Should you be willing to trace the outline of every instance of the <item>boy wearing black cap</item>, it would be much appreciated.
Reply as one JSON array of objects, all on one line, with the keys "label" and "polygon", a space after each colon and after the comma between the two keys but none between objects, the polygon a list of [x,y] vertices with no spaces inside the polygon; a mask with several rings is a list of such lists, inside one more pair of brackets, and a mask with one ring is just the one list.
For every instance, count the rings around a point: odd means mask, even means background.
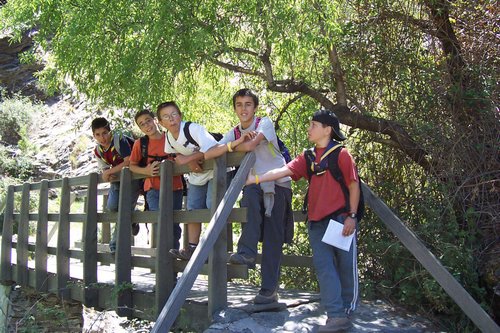
[{"label": "boy wearing black cap", "polygon": [[[354,161],[349,152],[338,143],[346,139],[340,130],[338,119],[332,111],[326,110],[319,110],[314,113],[308,129],[308,140],[315,144],[313,155],[315,159],[312,164],[307,165],[305,153],[298,156],[284,167],[272,170],[262,174],[248,175],[247,184],[264,182],[290,175],[293,180],[309,177],[308,168],[312,169],[307,200],[308,208],[308,225],[309,239],[313,253],[313,260],[320,288],[321,301],[327,313],[328,318],[326,324],[319,328],[319,332],[336,332],[348,329],[351,325],[348,315],[356,308],[358,296],[358,286],[356,236],[354,237],[348,252],[323,242],[322,239],[331,218],[343,224],[342,235],[347,236],[355,233],[357,221],[356,214],[360,196],[359,181]],[[328,171],[327,156],[337,149],[341,149],[338,158],[338,165],[349,190],[349,204],[346,201],[340,185]],[[344,207],[350,207],[348,212]]]}]

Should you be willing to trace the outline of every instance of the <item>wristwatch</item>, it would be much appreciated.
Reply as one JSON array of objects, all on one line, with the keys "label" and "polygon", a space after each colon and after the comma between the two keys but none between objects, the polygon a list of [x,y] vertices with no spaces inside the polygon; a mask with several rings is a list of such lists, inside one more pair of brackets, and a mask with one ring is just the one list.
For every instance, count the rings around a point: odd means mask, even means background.
[{"label": "wristwatch", "polygon": [[354,212],[352,212],[348,214],[348,217],[355,219],[357,218],[357,214]]}]

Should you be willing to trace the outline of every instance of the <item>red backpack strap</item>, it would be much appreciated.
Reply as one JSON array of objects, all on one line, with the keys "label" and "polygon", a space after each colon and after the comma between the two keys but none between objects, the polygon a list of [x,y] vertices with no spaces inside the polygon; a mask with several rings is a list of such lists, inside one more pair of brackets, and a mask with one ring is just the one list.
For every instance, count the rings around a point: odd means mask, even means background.
[{"label": "red backpack strap", "polygon": [[[233,131],[235,139],[236,140],[240,138],[241,136],[241,132],[239,128],[239,125],[238,125],[234,127]],[[255,128],[256,130],[261,120],[261,117],[256,117]]]}]

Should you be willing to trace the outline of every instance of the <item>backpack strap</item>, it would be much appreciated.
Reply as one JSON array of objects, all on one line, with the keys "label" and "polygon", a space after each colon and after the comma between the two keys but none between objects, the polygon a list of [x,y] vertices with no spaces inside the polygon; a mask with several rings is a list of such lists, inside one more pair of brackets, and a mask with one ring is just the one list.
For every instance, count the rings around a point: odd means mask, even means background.
[{"label": "backpack strap", "polygon": [[113,145],[116,150],[116,151],[118,154],[118,155],[122,156],[121,151],[120,142],[121,138],[121,134],[117,133],[113,135]]},{"label": "backpack strap", "polygon": [[[188,143],[190,143],[198,147],[200,147],[199,145],[190,134],[189,127],[191,123],[191,121],[187,121],[184,126],[183,131],[185,136],[187,140],[185,144],[184,143],[184,147],[187,147]],[[241,136],[241,133],[240,134]]]},{"label": "backpack strap", "polygon": [[[328,167],[332,175],[340,184],[344,184],[342,175],[338,166],[338,155],[344,146],[341,144],[337,144],[327,150],[321,157],[321,162],[327,157]],[[304,151],[304,155],[306,163],[307,177],[308,183],[310,186],[311,179],[314,174],[314,167],[316,159],[316,154],[314,148]],[[308,186],[304,200],[303,205],[302,211],[305,215],[308,209],[308,202],[309,186]],[[336,155],[336,159],[332,160],[332,155]],[[338,170],[334,173],[331,169],[335,169]],[[347,191],[347,198],[349,197],[349,193]],[[340,174],[340,178],[337,178],[338,174]],[[344,188],[342,190],[345,196]]]},{"label": "backpack strap", "polygon": [[[240,138],[241,136],[241,131],[239,127],[239,125],[238,125],[234,127],[233,131],[235,139],[236,140]],[[261,117],[256,117],[255,128],[256,130],[261,120]]]},{"label": "backpack strap", "polygon": [[141,155],[141,159],[138,166],[143,167],[147,166],[148,154],[148,148],[149,138],[147,135],[140,137]]},{"label": "backpack strap", "polygon": [[349,190],[339,166],[338,160],[341,149],[337,149],[331,153],[328,157],[328,168],[330,172],[333,177],[339,184],[344,195],[345,202],[345,206],[342,210],[345,212],[350,212]]}]

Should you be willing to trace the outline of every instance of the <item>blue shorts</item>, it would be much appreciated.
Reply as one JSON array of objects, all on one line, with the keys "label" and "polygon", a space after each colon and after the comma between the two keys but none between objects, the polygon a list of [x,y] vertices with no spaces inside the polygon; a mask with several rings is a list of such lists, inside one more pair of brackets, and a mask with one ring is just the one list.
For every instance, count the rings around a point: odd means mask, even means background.
[{"label": "blue shorts", "polygon": [[213,178],[210,181],[203,185],[197,185],[189,184],[188,188],[187,203],[187,210],[200,209],[210,209],[211,205],[212,193],[212,188]]}]

